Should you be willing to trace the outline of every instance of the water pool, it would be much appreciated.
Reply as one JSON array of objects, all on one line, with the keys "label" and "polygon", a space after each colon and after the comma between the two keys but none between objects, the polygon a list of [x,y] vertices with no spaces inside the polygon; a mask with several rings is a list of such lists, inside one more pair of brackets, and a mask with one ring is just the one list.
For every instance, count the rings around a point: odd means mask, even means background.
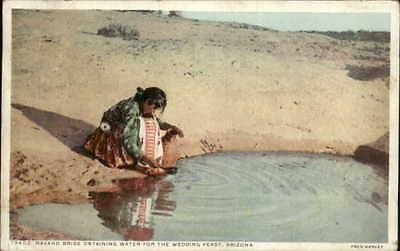
[{"label": "water pool", "polygon": [[178,162],[178,174],[161,179],[129,179],[116,181],[117,191],[90,193],[90,202],[78,205],[46,204],[30,206],[18,210],[20,223],[39,229],[66,233],[77,238],[95,240],[199,240],[217,240],[222,241],[239,240],[273,242],[387,242],[387,180],[376,173],[372,167],[355,161],[351,158],[326,155],[291,153],[216,153],[184,159]]}]

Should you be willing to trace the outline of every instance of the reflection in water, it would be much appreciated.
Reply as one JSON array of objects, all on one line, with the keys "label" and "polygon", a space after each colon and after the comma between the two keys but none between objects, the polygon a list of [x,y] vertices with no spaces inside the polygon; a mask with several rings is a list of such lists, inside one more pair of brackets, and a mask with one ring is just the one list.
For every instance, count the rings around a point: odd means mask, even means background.
[{"label": "reflection in water", "polygon": [[154,233],[152,217],[154,214],[166,216],[171,216],[176,207],[176,202],[168,199],[168,193],[172,192],[174,188],[173,184],[166,180],[160,180],[150,177],[148,178],[137,178],[116,180],[117,190],[110,192],[92,192],[89,194],[95,209],[99,212],[98,215],[103,221],[104,225],[112,230],[121,234],[125,240],[149,240],[153,239]]}]

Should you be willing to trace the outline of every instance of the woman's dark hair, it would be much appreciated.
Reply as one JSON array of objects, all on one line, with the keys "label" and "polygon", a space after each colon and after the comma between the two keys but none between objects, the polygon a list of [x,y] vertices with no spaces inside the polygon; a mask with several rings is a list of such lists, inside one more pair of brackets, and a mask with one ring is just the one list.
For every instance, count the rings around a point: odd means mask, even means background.
[{"label": "woman's dark hair", "polygon": [[140,87],[137,87],[137,92],[134,97],[135,101],[140,103],[143,102],[148,101],[148,100],[154,104],[156,109],[161,108],[162,112],[164,111],[167,104],[167,100],[165,92],[161,89],[157,87],[151,87],[144,89]]}]

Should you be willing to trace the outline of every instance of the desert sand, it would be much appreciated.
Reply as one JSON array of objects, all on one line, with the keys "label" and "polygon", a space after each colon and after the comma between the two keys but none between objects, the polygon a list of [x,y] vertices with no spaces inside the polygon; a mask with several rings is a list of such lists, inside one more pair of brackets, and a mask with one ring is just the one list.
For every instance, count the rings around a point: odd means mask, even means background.
[{"label": "desert sand", "polygon": [[[178,157],[187,157],[217,151],[295,151],[338,154],[353,156],[359,147],[376,141],[389,131],[389,76],[386,68],[389,61],[389,43],[341,40],[321,34],[297,32],[283,32],[240,24],[193,20],[150,13],[107,11],[34,11],[18,10],[13,13],[12,39],[11,148],[11,163],[10,192],[12,208],[44,202],[75,203],[87,199],[89,191],[109,188],[114,178],[135,177],[143,174],[129,170],[115,170],[106,168],[100,163],[84,155],[81,147],[87,135],[97,127],[103,112],[118,101],[134,95],[137,86],[147,87],[158,86],[165,90],[168,96],[168,104],[163,119],[184,129],[185,137],[176,141]],[[120,37],[108,37],[97,35],[97,31],[110,24],[119,24],[131,27],[139,32],[138,40],[125,40]],[[16,217],[12,217],[12,238],[34,238],[36,232],[18,225]],[[387,141],[376,144],[379,151],[388,152]],[[62,235],[50,234],[51,238],[68,238]]]}]

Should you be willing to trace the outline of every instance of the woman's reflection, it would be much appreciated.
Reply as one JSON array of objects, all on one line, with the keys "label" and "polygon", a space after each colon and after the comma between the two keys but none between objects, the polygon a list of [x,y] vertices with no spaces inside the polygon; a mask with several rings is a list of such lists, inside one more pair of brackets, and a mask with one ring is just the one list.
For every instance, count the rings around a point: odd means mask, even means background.
[{"label": "woman's reflection", "polygon": [[95,209],[99,212],[98,216],[104,221],[103,224],[113,230],[123,235],[125,240],[151,240],[154,235],[152,215],[156,215],[171,216],[176,207],[176,202],[168,199],[168,193],[173,191],[174,187],[172,183],[166,180],[161,180],[151,177],[143,178],[123,179],[115,181],[116,187],[115,191],[99,192],[91,192],[89,195],[93,203]]}]

